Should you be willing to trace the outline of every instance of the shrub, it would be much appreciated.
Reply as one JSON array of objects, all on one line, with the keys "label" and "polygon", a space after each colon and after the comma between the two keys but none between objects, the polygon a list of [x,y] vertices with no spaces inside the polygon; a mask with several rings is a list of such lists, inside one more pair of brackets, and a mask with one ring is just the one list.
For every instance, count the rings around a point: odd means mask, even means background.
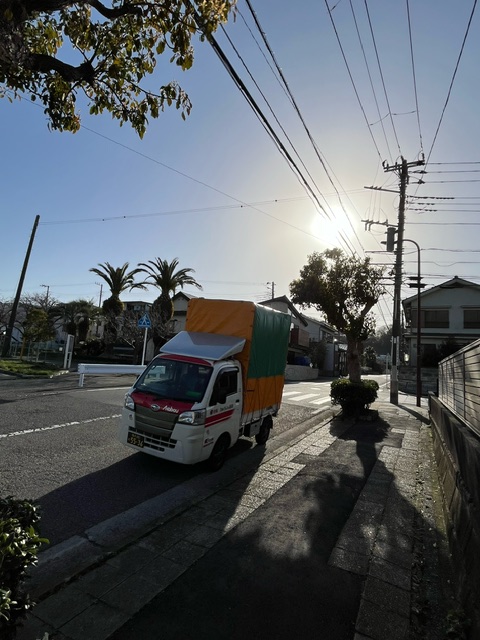
[{"label": "shrub", "polygon": [[363,380],[359,383],[355,383],[345,378],[340,378],[331,382],[331,390],[330,394],[333,405],[340,405],[344,414],[349,415],[354,415],[369,407],[370,404],[376,400],[379,387],[378,383],[374,380]]},{"label": "shrub", "polygon": [[23,582],[26,576],[28,568],[36,563],[38,550],[43,543],[48,543],[47,539],[40,538],[36,526],[40,518],[38,507],[33,502],[26,500],[19,500],[10,496],[4,499],[0,499],[0,637],[5,640],[11,640],[15,637],[18,624],[32,606],[29,596],[24,590]]}]

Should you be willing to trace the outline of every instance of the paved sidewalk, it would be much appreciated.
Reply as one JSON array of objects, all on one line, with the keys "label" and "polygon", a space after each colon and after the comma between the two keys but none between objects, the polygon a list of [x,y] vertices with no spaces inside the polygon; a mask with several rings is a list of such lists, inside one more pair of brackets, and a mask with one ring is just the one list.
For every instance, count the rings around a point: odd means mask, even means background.
[{"label": "paved sidewalk", "polygon": [[[439,567],[446,568],[442,523],[436,488],[436,472],[432,457],[428,415],[426,409],[378,402],[379,419],[372,421],[323,420],[269,457],[259,467],[164,522],[108,557],[40,601],[18,635],[18,640],[35,640],[47,632],[57,640],[175,640],[256,639],[407,640],[440,638],[447,594],[442,590]],[[425,612],[425,597],[436,626],[418,614],[422,607]]]}]

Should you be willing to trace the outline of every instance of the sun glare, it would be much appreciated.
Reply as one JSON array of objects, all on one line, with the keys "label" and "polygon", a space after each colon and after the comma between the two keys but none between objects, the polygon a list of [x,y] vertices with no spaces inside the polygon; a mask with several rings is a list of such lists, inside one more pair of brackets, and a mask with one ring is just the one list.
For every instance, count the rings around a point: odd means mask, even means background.
[{"label": "sun glare", "polygon": [[352,234],[352,229],[342,209],[333,209],[329,214],[329,218],[322,214],[314,213],[310,227],[310,232],[314,235],[324,244],[328,247],[339,246],[342,244],[342,238],[350,238]]}]

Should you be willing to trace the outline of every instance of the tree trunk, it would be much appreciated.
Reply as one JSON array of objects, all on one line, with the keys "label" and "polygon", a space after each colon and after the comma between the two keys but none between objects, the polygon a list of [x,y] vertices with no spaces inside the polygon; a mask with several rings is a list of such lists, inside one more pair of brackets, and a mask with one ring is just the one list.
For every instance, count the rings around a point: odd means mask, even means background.
[{"label": "tree trunk", "polygon": [[363,343],[347,336],[347,364],[349,379],[352,382],[357,383],[361,381],[361,371],[360,356],[363,350]]}]

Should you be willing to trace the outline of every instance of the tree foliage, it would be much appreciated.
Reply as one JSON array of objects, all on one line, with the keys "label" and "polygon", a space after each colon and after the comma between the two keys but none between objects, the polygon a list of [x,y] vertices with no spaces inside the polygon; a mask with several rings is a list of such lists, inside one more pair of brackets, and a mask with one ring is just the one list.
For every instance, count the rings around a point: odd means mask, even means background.
[{"label": "tree foliage", "polygon": [[27,312],[25,321],[23,327],[23,336],[25,341],[30,343],[37,342],[46,342],[55,338],[55,330],[47,313],[42,309],[32,307]]},{"label": "tree foliage", "polygon": [[160,290],[160,296],[153,302],[152,309],[153,317],[159,320],[152,324],[152,331],[155,348],[156,351],[165,337],[165,329],[169,327],[169,323],[172,318],[174,311],[172,297],[178,289],[188,285],[194,286],[201,290],[202,286],[197,281],[192,274],[196,272],[191,268],[186,268],[178,269],[179,261],[176,257],[170,262],[161,258],[157,258],[146,263],[138,263],[141,270],[148,274],[144,284],[150,283]]},{"label": "tree foliage", "polygon": [[42,103],[52,129],[77,131],[81,124],[76,102],[79,95],[85,95],[91,115],[107,111],[122,124],[128,122],[142,138],[150,117],[156,119],[166,106],[175,105],[185,119],[191,109],[190,99],[176,81],[171,81],[152,91],[145,84],[147,78],[155,72],[159,55],[169,50],[171,61],[185,71],[192,66],[194,58],[193,39],[198,35],[202,41],[213,33],[227,18],[236,0],[111,0],[107,3],[96,0],[0,0],[0,96],[25,94]]},{"label": "tree foliage", "polygon": [[383,275],[383,268],[371,266],[369,258],[362,259],[346,256],[339,248],[325,250],[321,253],[316,252],[308,257],[308,263],[300,270],[300,277],[289,284],[293,303],[305,307],[312,307],[324,313],[328,323],[347,337],[347,360],[350,380],[356,382],[360,380],[360,364],[359,357],[363,348],[363,343],[375,330],[375,321],[371,312],[385,288],[379,283]]},{"label": "tree foliage", "polygon": [[106,299],[103,304],[103,310],[108,313],[116,312],[118,316],[123,310],[123,304],[120,300],[120,296],[124,291],[136,288],[145,289],[146,287],[141,283],[135,282],[135,276],[143,270],[137,268],[130,270],[128,261],[121,267],[114,267],[108,262],[98,264],[98,266],[89,270],[94,273],[106,282],[110,290],[111,297]]}]

